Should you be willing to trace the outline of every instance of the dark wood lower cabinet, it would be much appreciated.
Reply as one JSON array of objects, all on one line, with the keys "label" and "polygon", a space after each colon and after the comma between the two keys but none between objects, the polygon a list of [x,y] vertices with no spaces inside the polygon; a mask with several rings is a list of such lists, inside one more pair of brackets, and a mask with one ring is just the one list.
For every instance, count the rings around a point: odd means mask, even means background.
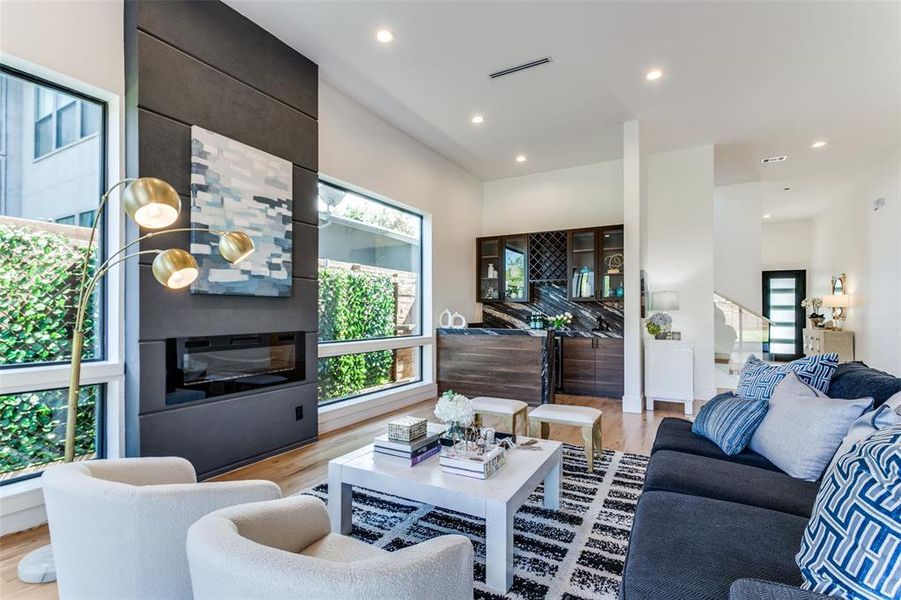
[{"label": "dark wood lower cabinet", "polygon": [[623,391],[624,365],[623,340],[610,338],[588,338],[568,337],[562,339],[562,354],[563,392],[568,394],[600,396],[615,398],[621,398]]}]

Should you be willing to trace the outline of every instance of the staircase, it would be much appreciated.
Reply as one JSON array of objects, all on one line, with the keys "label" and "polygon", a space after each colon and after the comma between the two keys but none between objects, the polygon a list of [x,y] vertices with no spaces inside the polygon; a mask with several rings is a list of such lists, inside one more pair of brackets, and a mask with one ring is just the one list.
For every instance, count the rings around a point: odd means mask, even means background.
[{"label": "staircase", "polygon": [[714,292],[714,317],[716,386],[721,389],[735,389],[738,381],[738,374],[748,357],[753,354],[763,359],[763,345],[769,341],[769,328],[770,320],[760,314],[721,294]]}]

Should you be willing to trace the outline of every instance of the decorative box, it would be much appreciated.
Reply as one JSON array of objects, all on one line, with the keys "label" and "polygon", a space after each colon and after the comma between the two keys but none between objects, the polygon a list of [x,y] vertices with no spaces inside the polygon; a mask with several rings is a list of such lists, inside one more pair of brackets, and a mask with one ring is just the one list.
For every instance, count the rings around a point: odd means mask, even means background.
[{"label": "decorative box", "polygon": [[427,420],[423,418],[405,416],[392,421],[388,425],[388,436],[390,440],[409,442],[424,437],[427,433]]}]

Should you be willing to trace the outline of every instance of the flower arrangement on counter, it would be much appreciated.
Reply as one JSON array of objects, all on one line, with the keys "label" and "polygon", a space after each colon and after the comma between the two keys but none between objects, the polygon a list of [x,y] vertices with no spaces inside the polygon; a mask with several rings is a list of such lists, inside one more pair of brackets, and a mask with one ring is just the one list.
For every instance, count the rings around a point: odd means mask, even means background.
[{"label": "flower arrangement on counter", "polygon": [[656,337],[660,334],[668,331],[672,324],[672,318],[666,312],[658,312],[651,316],[646,322],[646,328],[649,334]]},{"label": "flower arrangement on counter", "polygon": [[447,424],[452,424],[463,428],[467,427],[473,422],[475,414],[472,402],[468,397],[449,390],[440,396],[434,410],[435,416],[441,421]]},{"label": "flower arrangement on counter", "polygon": [[556,329],[561,329],[567,326],[571,323],[573,319],[573,315],[569,312],[564,312],[564,313],[548,317],[548,323],[551,328]]}]

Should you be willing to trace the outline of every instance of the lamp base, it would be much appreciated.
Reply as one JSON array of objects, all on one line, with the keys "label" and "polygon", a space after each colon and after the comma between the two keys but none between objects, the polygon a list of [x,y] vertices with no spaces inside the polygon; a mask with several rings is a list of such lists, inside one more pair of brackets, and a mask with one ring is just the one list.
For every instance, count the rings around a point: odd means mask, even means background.
[{"label": "lamp base", "polygon": [[22,582],[31,584],[50,583],[56,581],[56,574],[52,546],[48,544],[37,549],[29,553],[22,558],[18,564],[17,572],[18,578]]}]

